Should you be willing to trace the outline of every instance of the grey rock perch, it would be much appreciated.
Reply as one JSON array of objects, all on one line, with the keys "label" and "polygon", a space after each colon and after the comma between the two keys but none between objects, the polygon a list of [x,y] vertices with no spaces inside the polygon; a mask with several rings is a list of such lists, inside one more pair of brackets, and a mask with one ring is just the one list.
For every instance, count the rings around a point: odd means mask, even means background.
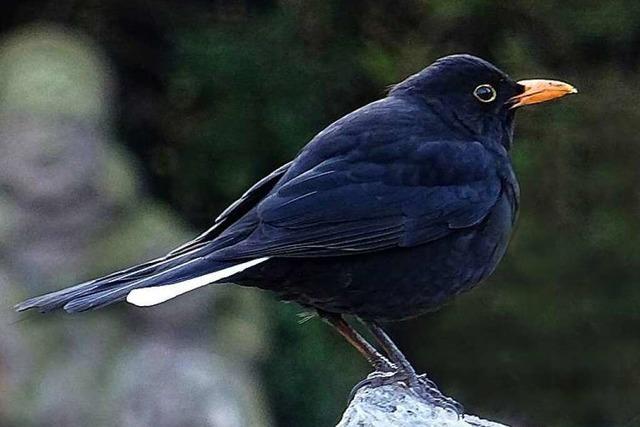
[{"label": "grey rock perch", "polygon": [[481,419],[475,416],[469,415],[458,416],[454,411],[435,406],[428,403],[403,386],[399,384],[382,386],[373,388],[365,386],[358,391],[349,405],[342,418],[336,427],[424,427],[509,427],[503,424]]}]

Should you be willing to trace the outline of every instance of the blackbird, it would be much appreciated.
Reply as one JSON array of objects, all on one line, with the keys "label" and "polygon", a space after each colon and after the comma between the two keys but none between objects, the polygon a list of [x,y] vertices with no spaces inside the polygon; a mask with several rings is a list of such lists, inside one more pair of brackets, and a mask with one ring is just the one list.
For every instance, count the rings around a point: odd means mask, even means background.
[{"label": "blackbird", "polygon": [[[518,210],[519,186],[510,161],[515,109],[578,92],[570,84],[549,80],[515,80],[488,62],[470,55],[462,54],[444,57],[392,87],[387,96],[344,116],[316,135],[293,160],[259,181],[217,218],[212,226],[201,235],[160,258],[97,279],[22,302],[15,307],[19,311],[35,308],[44,313],[60,308],[74,314],[124,300],[138,306],[152,306],[208,284],[230,283],[275,291],[281,297],[313,310],[340,332],[377,369],[367,382],[401,382],[430,401],[459,410],[455,402],[441,395],[432,383],[414,370],[378,323],[406,319],[434,310],[453,297],[474,287],[492,273],[506,249]],[[386,354],[382,355],[342,317],[351,314],[368,328]]]}]

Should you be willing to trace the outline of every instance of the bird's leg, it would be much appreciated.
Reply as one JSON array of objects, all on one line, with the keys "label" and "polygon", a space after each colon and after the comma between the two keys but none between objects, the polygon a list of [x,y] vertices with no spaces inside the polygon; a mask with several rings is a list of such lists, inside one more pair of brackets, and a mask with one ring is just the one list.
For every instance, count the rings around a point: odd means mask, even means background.
[{"label": "bird's leg", "polygon": [[357,349],[374,368],[378,372],[393,372],[398,369],[384,356],[380,353],[348,323],[344,319],[341,315],[325,312],[319,312],[320,317],[335,328],[353,347]]},{"label": "bird's leg", "polygon": [[400,381],[404,383],[411,389],[431,403],[454,410],[458,414],[464,414],[464,407],[453,399],[443,395],[439,390],[434,382],[428,379],[425,374],[421,375],[417,375],[414,369],[407,359],[389,336],[377,323],[368,321],[361,320],[385,351],[389,357],[392,363],[398,367],[397,371],[391,375],[387,374],[380,376],[372,377],[369,384],[374,385],[379,385],[388,384]]},{"label": "bird's leg", "polygon": [[[405,373],[407,374],[407,379],[409,382],[408,386],[417,386],[419,382],[418,376],[412,366],[407,359],[384,330],[377,323],[363,321],[372,334],[379,343],[396,366]],[[435,384],[431,385],[435,387]]]}]

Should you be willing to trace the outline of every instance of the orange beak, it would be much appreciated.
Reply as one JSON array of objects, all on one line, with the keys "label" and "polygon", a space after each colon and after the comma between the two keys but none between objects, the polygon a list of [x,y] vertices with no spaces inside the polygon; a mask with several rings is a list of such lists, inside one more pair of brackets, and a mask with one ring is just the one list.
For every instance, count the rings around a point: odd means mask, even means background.
[{"label": "orange beak", "polygon": [[578,89],[567,83],[559,81],[549,80],[534,79],[532,80],[522,80],[517,83],[524,86],[524,92],[519,95],[515,96],[509,100],[513,103],[511,109],[526,105],[530,105],[544,102],[560,98],[566,95],[571,94],[578,93]]}]

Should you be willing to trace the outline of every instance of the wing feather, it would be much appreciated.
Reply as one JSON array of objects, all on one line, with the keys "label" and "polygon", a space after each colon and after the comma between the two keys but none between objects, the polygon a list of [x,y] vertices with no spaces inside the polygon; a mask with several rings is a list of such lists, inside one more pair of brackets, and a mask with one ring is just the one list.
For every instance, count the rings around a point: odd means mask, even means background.
[{"label": "wing feather", "polygon": [[337,169],[334,162],[330,174],[322,166],[305,173],[303,179],[293,180],[272,192],[257,206],[257,222],[255,230],[244,240],[221,251],[220,257],[302,257],[337,256],[376,251],[397,247],[411,247],[441,238],[457,230],[478,224],[486,217],[499,198],[502,190],[500,179],[491,175],[472,181],[429,186],[401,184],[380,179],[374,182],[355,182],[349,172],[353,169],[348,163]]}]

